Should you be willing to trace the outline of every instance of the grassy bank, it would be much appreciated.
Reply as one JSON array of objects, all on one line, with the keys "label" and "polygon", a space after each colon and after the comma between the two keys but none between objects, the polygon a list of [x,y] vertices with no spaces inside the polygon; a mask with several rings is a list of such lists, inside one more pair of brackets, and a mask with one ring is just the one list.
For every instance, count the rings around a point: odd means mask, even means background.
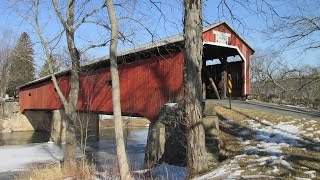
[{"label": "grassy bank", "polygon": [[216,106],[215,109],[220,119],[220,134],[222,142],[221,147],[221,155],[224,160],[219,167],[211,172],[211,174],[207,174],[204,178],[242,178],[246,179],[250,178],[257,179],[286,178],[284,179],[315,178],[320,177],[320,122],[303,119],[298,119],[293,117],[261,112],[254,110],[235,108],[231,110],[222,106]]}]

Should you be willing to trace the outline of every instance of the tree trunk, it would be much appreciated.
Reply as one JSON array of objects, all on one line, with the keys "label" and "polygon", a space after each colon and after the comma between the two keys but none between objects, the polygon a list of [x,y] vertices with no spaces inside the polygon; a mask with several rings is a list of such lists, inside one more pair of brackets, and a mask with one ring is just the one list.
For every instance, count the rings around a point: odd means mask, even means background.
[{"label": "tree trunk", "polygon": [[201,0],[185,0],[184,3],[185,12],[184,15],[184,28],[185,50],[185,63],[184,80],[185,102],[185,119],[187,127],[187,161],[189,177],[191,178],[198,173],[203,172],[207,167],[205,140],[205,135],[202,120],[202,82],[201,77],[203,44],[202,46],[202,4]]},{"label": "tree trunk", "polygon": [[77,117],[76,111],[75,110],[67,109],[65,110],[66,114],[67,122],[66,125],[66,143],[64,153],[64,164],[68,166],[71,166],[76,164],[76,147],[77,143],[76,136],[76,132],[75,121]]},{"label": "tree trunk", "polygon": [[113,0],[106,0],[107,7],[109,18],[111,25],[111,30],[110,53],[110,67],[112,82],[112,96],[113,110],[115,125],[115,132],[116,144],[118,163],[119,166],[121,179],[126,180],[132,179],[129,170],[129,168],[125,148],[124,144],[123,131],[122,121],[121,116],[120,93],[120,86],[118,68],[117,60],[117,56],[118,30],[118,21],[114,9]]},{"label": "tree trunk", "polygon": [[[64,164],[70,165],[76,163],[76,146],[77,142],[76,137],[76,130],[75,123],[77,120],[77,111],[76,111],[80,86],[80,54],[75,44],[74,33],[75,33],[74,24],[74,15],[76,0],[70,0],[67,6],[66,15],[66,21],[64,18],[56,0],[51,0],[55,10],[65,30],[68,49],[71,58],[72,66],[71,64],[70,90],[69,94],[68,99],[63,95],[53,71],[53,67],[51,63],[52,57],[51,53],[49,53],[48,44],[44,40],[41,33],[41,29],[37,28],[38,35],[39,35],[42,43],[45,47],[46,54],[53,83],[56,89],[62,103],[65,109],[66,115],[66,147],[64,151]],[[39,4],[39,1],[36,1],[37,8]],[[35,20],[38,25],[37,17]]]}]

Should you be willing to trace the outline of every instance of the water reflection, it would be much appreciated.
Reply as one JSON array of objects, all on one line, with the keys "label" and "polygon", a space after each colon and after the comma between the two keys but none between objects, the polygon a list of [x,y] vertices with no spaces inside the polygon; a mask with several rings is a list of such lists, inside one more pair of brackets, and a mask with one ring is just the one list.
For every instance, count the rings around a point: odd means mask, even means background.
[{"label": "water reflection", "polygon": [[[97,142],[89,143],[89,149],[88,154],[92,159],[98,167],[104,169],[108,165],[115,165],[116,159],[116,150],[115,139],[114,128],[109,128],[111,129],[106,129],[100,130],[100,140]],[[131,166],[137,168],[141,167],[144,159],[144,153],[146,145],[147,140],[148,128],[142,127],[144,128],[128,128],[124,129],[124,137],[126,148],[127,155]]]},{"label": "water reflection", "polygon": [[4,133],[0,133],[0,146],[13,145],[21,145],[33,143],[38,143],[45,142],[49,141],[50,135],[50,133],[49,132],[41,131],[28,131],[26,132],[18,132]]}]

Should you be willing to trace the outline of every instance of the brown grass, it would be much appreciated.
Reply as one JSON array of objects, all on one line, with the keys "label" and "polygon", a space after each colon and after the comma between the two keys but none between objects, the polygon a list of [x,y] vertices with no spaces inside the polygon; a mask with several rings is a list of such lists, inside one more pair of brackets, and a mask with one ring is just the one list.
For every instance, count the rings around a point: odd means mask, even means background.
[{"label": "brown grass", "polygon": [[[265,112],[255,110],[238,108],[229,109],[223,106],[217,105],[215,108],[216,112],[222,116],[233,120],[240,125],[245,127],[248,125],[247,124],[244,120],[248,118],[256,120],[257,122],[261,122],[263,124],[260,120],[266,120],[270,122],[275,124],[281,122],[286,122],[292,124],[292,125],[301,126],[301,129],[304,129],[305,131],[313,134],[313,138],[319,137],[320,139],[320,122],[316,122],[310,123],[311,122],[303,119],[299,119],[289,116],[285,116],[277,114],[273,114]],[[308,130],[309,128],[313,128],[312,130]]]},{"label": "brown grass", "polygon": [[96,170],[94,165],[85,163],[83,164],[78,164],[70,166],[64,166],[59,164],[61,163],[54,163],[56,164],[52,164],[41,166],[37,166],[33,168],[29,171],[19,174],[17,178],[15,179],[24,180],[41,180],[45,179],[50,180],[57,180],[69,178],[74,179],[94,179]]},{"label": "brown grass", "polygon": [[[132,119],[128,118],[130,119],[125,119],[121,120],[123,121],[123,126],[128,127],[145,127],[149,125],[150,121],[148,119],[144,118],[130,118]],[[100,128],[109,128],[114,127],[114,120],[112,119],[103,119],[105,120],[100,120]]]},{"label": "brown grass", "polygon": [[[229,158],[221,163],[226,164],[236,162],[241,168],[237,170],[243,170],[242,175],[255,175],[260,174],[269,175],[283,179],[294,179],[294,177],[309,178],[311,177],[305,171],[315,171],[315,176],[320,178],[320,152],[313,149],[315,146],[319,146],[320,144],[311,140],[314,138],[320,137],[320,122],[310,122],[309,120],[299,119],[289,116],[285,116],[259,111],[249,109],[235,108],[231,110],[223,106],[217,105],[216,104],[215,109],[220,119],[221,139],[224,144],[222,148],[229,154]],[[288,169],[280,164],[270,165],[267,164],[259,165],[259,159],[269,155],[262,152],[256,155],[249,155],[242,157],[234,156],[245,153],[244,149],[236,138],[250,139],[251,141],[250,146],[256,146],[259,142],[254,140],[253,136],[254,131],[246,135],[240,135],[239,132],[246,130],[250,131],[250,127],[245,120],[247,119],[252,119],[261,123],[262,126],[269,126],[261,121],[266,120],[274,124],[282,122],[294,125],[305,131],[305,133],[299,135],[311,143],[301,147],[297,147],[291,146],[282,148],[282,154],[287,162],[293,167],[293,170]],[[222,122],[227,119],[232,119],[235,123],[233,124]],[[275,167],[279,170],[276,172],[273,171]],[[312,138],[309,138],[310,134],[312,134]]]}]

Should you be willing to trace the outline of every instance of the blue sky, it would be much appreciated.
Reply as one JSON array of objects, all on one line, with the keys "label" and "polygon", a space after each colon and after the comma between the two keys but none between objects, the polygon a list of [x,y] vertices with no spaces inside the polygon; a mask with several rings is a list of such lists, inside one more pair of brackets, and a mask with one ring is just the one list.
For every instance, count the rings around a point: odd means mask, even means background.
[{"label": "blue sky", "polygon": [[[168,0],[162,1],[157,6],[162,9],[162,13],[153,5],[147,0],[136,1],[135,3],[118,0],[116,3],[122,3],[123,7],[117,7],[118,17],[121,17],[120,24],[120,29],[133,44],[127,41],[119,44],[119,49],[123,50],[155,40],[182,32],[183,24],[182,20],[183,12],[182,2],[179,0]],[[265,19],[261,13],[255,12],[255,8],[254,4],[240,5],[231,0],[227,1],[232,10],[233,15],[241,21],[230,18],[230,14],[226,8],[222,9],[219,5],[216,0],[204,0],[203,14],[204,26],[221,21],[227,21],[238,33],[242,35],[252,47],[258,51],[263,50],[265,54],[276,50],[283,43],[271,38],[265,33],[262,32],[266,30],[266,24],[269,23],[270,18]],[[24,31],[28,33],[34,43],[35,57],[38,68],[43,64],[44,55],[37,36],[33,28],[11,9],[5,2],[0,9],[1,14],[0,19],[0,31],[4,29],[10,29],[18,36]],[[309,38],[309,41],[302,41],[287,48],[282,54],[283,59],[290,65],[304,64],[319,65],[320,49],[315,49],[304,52],[305,44],[311,43]],[[77,46],[81,49],[92,43],[100,43],[109,38],[109,31],[92,24],[88,24],[80,27],[76,34],[77,42]],[[49,39],[55,36],[62,28],[53,11],[49,0],[41,5],[40,18],[41,25],[46,25],[44,29],[45,35]],[[303,3],[303,1],[295,0],[272,0],[272,4],[276,11],[283,13],[295,13],[295,4]],[[91,58],[97,58],[108,54],[108,46],[87,51],[86,54]],[[94,19],[98,19],[102,22],[107,22],[106,9],[103,9],[101,12],[96,14]],[[315,15],[320,17],[319,5],[310,4],[309,9]],[[87,12],[94,7],[98,7],[101,1],[97,0],[92,2],[82,11]],[[56,50],[58,54],[67,46],[63,36]],[[312,40],[320,41],[320,37],[316,34],[311,37]],[[26,10],[29,6],[17,5],[19,9]],[[136,22],[124,18],[133,16]],[[146,29],[147,29],[155,36],[151,36]]]}]

